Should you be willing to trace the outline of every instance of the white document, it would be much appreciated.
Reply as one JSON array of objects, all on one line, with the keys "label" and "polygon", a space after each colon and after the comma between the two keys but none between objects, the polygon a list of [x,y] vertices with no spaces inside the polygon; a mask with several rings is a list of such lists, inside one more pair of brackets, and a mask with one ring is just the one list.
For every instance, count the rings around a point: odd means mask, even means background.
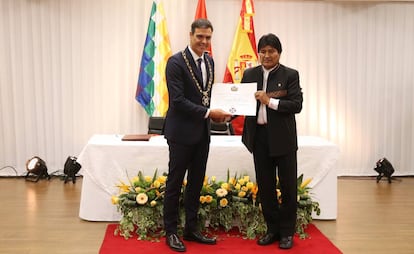
[{"label": "white document", "polygon": [[234,115],[239,115],[252,116],[256,115],[256,107],[257,103],[254,95],[257,90],[257,83],[242,83],[238,84],[224,83],[214,83],[212,89],[210,108],[215,109],[219,108]]}]

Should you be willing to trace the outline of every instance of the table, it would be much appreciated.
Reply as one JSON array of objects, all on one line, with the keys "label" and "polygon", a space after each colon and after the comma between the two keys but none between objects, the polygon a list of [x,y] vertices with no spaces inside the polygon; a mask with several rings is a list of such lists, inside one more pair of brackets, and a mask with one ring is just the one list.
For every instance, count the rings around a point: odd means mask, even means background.
[{"label": "table", "polygon": [[[154,136],[148,141],[122,141],[122,135],[93,135],[80,153],[77,160],[82,166],[80,173],[83,177],[80,203],[79,218],[90,221],[120,221],[121,215],[111,201],[111,196],[118,194],[117,184],[121,181],[127,182],[140,171],[151,177],[156,169],[159,175],[168,171],[168,145],[163,136]],[[304,173],[304,179],[311,178],[312,195],[314,200],[319,202],[321,210],[320,216],[313,214],[313,218],[328,220],[337,218],[337,174],[335,166],[339,156],[339,149],[336,145],[323,138],[311,136],[301,136],[297,139],[299,144],[298,157],[298,175]],[[241,136],[212,136],[206,175],[210,177],[215,175],[218,180],[226,180],[228,169],[232,177],[235,173],[239,175],[248,174],[254,180],[254,168],[252,156],[241,142]]]}]

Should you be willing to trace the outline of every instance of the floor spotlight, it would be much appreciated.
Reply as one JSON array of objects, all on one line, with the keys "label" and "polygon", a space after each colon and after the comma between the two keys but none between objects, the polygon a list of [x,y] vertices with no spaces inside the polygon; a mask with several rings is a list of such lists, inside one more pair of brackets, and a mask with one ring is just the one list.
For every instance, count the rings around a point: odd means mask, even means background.
[{"label": "floor spotlight", "polygon": [[40,158],[41,157],[35,156],[34,156],[26,162],[26,168],[28,172],[25,178],[26,178],[27,181],[31,181],[36,182],[40,179],[42,178],[46,178],[49,180],[51,178],[47,171],[47,167],[45,161]]},{"label": "floor spotlight", "polygon": [[376,166],[374,169],[375,171],[379,173],[379,174],[376,178],[378,183],[381,179],[384,176],[388,178],[388,182],[391,183],[392,176],[391,178],[391,176],[394,172],[395,171],[392,165],[386,158],[382,158],[376,162]]},{"label": "floor spotlight", "polygon": [[69,156],[66,161],[64,167],[64,172],[65,176],[64,179],[64,183],[67,183],[71,177],[73,183],[77,182],[76,181],[76,175],[79,171],[81,169],[81,165],[76,161],[77,159],[76,157],[70,156]]}]

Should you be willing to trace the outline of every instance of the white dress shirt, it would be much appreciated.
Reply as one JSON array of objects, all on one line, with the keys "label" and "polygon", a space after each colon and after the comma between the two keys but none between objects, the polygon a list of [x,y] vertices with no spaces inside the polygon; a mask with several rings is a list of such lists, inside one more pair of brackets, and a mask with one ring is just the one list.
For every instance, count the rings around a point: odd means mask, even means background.
[{"label": "white dress shirt", "polygon": [[[261,125],[267,124],[267,108],[265,104],[261,103],[259,109],[257,119],[257,123]],[[275,67],[269,70],[263,68],[263,86],[262,90],[265,91],[266,91],[267,87],[267,83],[268,77],[270,72],[279,66],[280,65],[276,65]],[[278,109],[279,101],[279,99],[271,98],[270,97],[269,103],[267,106],[271,109],[276,110]]]}]

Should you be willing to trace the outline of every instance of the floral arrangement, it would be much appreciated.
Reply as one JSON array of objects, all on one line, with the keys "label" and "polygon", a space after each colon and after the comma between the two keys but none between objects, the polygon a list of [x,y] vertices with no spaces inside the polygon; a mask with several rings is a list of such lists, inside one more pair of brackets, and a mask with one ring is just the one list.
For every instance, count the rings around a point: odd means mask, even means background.
[{"label": "floral arrangement", "polygon": [[[260,204],[256,198],[258,189],[257,184],[251,181],[248,175],[230,177],[229,171],[226,180],[217,181],[216,177],[206,177],[200,195],[199,224],[201,231],[216,230],[222,227],[226,232],[236,227],[242,236],[251,239],[266,232],[266,225],[261,210]],[[127,239],[132,237],[133,231],[138,235],[138,239],[157,240],[164,234],[162,217],[163,213],[163,201],[167,174],[158,176],[157,170],[152,176],[146,176],[140,171],[137,176],[133,177],[129,183],[120,182],[117,186],[120,194],[112,197],[112,203],[116,205],[122,216],[115,233],[120,235]],[[303,180],[303,174],[298,179],[298,203],[296,231],[300,238],[307,238],[306,227],[312,220],[312,213],[320,214],[319,203],[312,200],[310,193],[311,189],[308,185],[311,179]],[[183,206],[180,204],[180,215],[179,232],[183,231],[184,213]],[[186,184],[184,180],[181,193],[185,192]],[[281,192],[277,187],[278,198]]]}]

